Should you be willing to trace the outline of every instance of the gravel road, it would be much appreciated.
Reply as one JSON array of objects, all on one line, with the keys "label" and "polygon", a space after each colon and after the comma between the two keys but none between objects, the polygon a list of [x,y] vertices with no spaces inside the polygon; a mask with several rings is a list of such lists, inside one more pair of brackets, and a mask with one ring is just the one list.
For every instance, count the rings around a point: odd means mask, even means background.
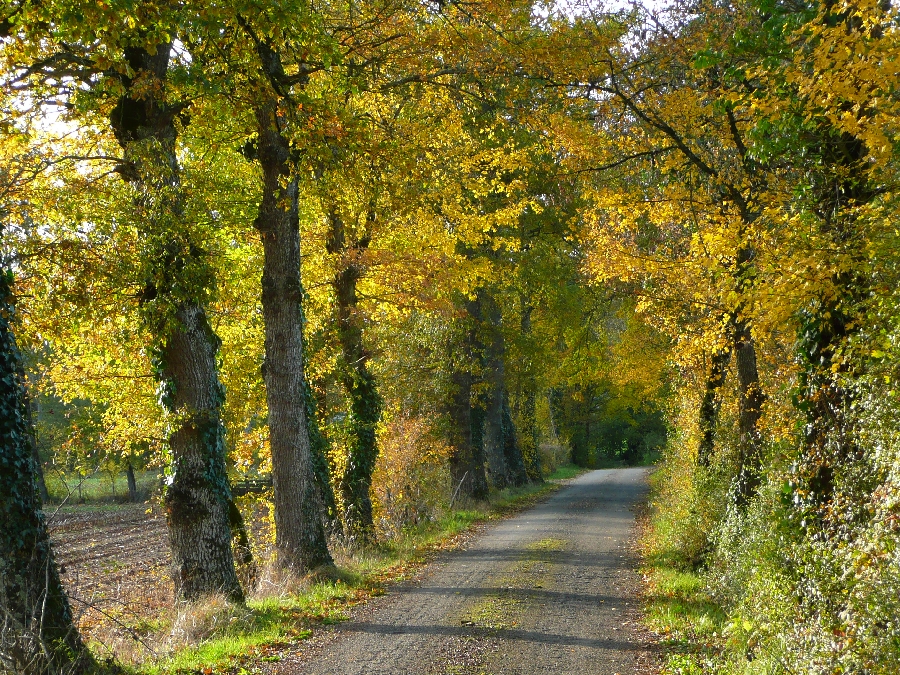
[{"label": "gravel road", "polygon": [[633,506],[645,495],[646,469],[595,470],[578,478],[531,510],[491,526],[462,550],[438,558],[419,579],[373,602],[346,623],[340,625],[298,657],[278,664],[279,675],[310,674],[349,675],[419,675],[486,674],[495,675],[578,674],[621,675],[650,672],[652,659],[645,635],[638,625],[639,605],[636,595],[639,583],[629,542],[634,530]]}]

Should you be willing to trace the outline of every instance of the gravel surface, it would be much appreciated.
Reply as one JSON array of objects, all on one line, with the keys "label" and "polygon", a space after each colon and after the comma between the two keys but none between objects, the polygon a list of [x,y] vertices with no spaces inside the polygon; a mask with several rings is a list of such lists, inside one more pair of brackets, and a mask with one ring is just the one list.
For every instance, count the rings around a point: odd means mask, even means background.
[{"label": "gravel surface", "polygon": [[640,626],[639,580],[631,545],[635,524],[634,508],[646,493],[646,469],[595,470],[580,477],[531,510],[491,526],[462,550],[439,558],[414,582],[401,586],[356,613],[350,622],[341,624],[278,665],[278,674],[381,675],[445,675],[456,674],[525,675],[546,673],[620,675],[652,672],[654,660],[649,638]]}]

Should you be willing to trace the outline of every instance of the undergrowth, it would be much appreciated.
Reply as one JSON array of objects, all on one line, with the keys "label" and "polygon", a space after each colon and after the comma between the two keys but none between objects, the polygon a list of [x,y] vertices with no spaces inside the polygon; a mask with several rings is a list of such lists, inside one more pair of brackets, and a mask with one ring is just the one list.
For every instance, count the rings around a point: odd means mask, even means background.
[{"label": "undergrowth", "polygon": [[690,514],[682,513],[668,502],[672,483],[678,479],[670,464],[651,474],[651,511],[644,525],[642,542],[643,562],[642,574],[645,582],[645,607],[644,622],[659,638],[661,644],[667,647],[661,675],[697,675],[711,671],[721,650],[725,620],[725,612],[708,593],[702,574],[695,569],[691,559],[696,557],[696,542],[691,542],[684,529]]},{"label": "undergrowth", "polygon": [[858,442],[867,450],[847,459],[831,477],[831,495],[824,505],[815,502],[799,471],[802,444],[785,441],[764,447],[766,472],[757,492],[748,503],[739,504],[733,499],[735,439],[722,432],[717,438],[719,448],[710,467],[696,465],[696,438],[675,436],[667,449],[663,465],[652,477],[650,512],[642,540],[646,589],[646,622],[667,648],[661,675],[895,675],[900,669],[900,551],[898,546],[900,490],[897,438],[893,425],[900,407],[893,399],[883,397],[854,412],[864,421]]}]

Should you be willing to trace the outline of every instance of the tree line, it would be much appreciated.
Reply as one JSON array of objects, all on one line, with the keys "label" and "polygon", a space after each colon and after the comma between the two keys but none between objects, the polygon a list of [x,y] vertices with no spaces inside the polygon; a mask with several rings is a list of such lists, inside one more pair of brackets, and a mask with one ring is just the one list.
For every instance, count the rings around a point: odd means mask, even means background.
[{"label": "tree line", "polygon": [[[627,430],[650,398],[638,390],[617,409],[594,405],[574,419],[563,403],[589,396],[611,399],[621,386],[602,357],[609,337],[624,333],[611,319],[627,322],[632,307],[606,292],[582,287],[577,191],[559,181],[554,146],[533,123],[543,114],[538,83],[516,73],[522,50],[543,33],[526,5],[468,6],[390,2],[337,5],[255,2],[231,4],[8,2],[0,13],[4,75],[3,179],[5,404],[10,408],[4,453],[4,605],[10,618],[2,652],[14,671],[88,669],[93,659],[80,641],[53,560],[36,486],[42,462],[32,430],[35,398],[90,411],[68,425],[65,451],[103,454],[130,465],[144,457],[166,471],[163,495],[176,596],[189,601],[220,592],[236,603],[245,599],[236,568],[252,563],[244,521],[229,487],[236,466],[271,477],[277,564],[303,576],[332,566],[328,538],[339,535],[361,546],[375,540],[371,484],[386,421],[416,417],[450,443],[449,482],[457,499],[483,499],[490,490],[542,480],[540,441],[601,417]],[[605,449],[597,433],[575,458],[587,464]],[[633,455],[641,449],[641,433],[631,433]],[[548,103],[559,110],[565,99],[554,93]]]},{"label": "tree line", "polygon": [[[59,663],[81,653],[57,578],[46,577],[58,606],[55,621],[36,624],[27,564],[52,569],[49,544],[31,487],[36,469],[26,397],[39,388],[66,402],[88,401],[96,412],[93,441],[122,456],[145,452],[167,471],[164,497],[177,595],[190,601],[216,591],[243,600],[235,565],[248,562],[243,522],[228,483],[236,465],[272,477],[277,561],[302,575],[331,565],[328,538],[339,534],[363,545],[375,538],[371,483],[387,421],[416,417],[449,443],[449,485],[470,500],[490,490],[542,479],[541,443],[560,438],[582,466],[604,458],[645,459],[666,441],[662,496],[681,561],[706,570],[731,614],[759,627],[745,637],[751,657],[803,668],[891,662],[895,527],[894,377],[898,39],[896,7],[887,2],[691,2],[659,8],[394,1],[338,5],[244,0],[235,4],[7,2],[0,14],[5,66],[2,211],[4,224],[8,433],[6,503],[32,538],[8,535],[6,596],[23,630],[39,624]],[[14,329],[38,377],[25,373],[12,338]]]}]

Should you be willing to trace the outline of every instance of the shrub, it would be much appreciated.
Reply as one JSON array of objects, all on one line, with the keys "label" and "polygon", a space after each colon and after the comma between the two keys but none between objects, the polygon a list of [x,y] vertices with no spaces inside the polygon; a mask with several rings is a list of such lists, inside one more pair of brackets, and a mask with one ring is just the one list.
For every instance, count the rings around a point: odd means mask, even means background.
[{"label": "shrub", "polygon": [[372,497],[377,534],[380,538],[395,536],[406,527],[436,519],[447,507],[450,497],[450,479],[448,462],[451,449],[424,418],[400,416],[383,425],[379,434],[380,451],[373,477]]}]

